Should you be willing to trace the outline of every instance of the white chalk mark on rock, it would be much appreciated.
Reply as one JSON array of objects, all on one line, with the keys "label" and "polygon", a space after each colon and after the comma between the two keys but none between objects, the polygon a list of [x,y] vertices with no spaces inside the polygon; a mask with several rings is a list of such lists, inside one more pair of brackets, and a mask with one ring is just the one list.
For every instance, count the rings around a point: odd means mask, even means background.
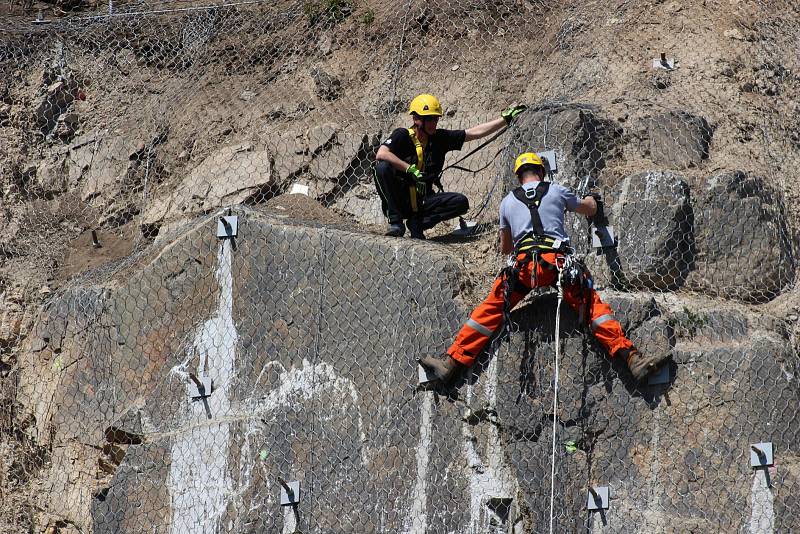
[{"label": "white chalk mark on rock", "polygon": [[[214,389],[211,396],[199,401],[190,401],[187,388],[185,425],[192,426],[191,430],[180,434],[174,439],[171,450],[171,462],[168,485],[171,497],[172,513],[171,531],[175,533],[208,534],[217,532],[219,519],[225,512],[233,484],[227,469],[231,437],[228,423],[198,425],[208,421],[208,412],[212,417],[229,415],[230,409],[230,387],[234,374],[235,352],[238,337],[232,317],[233,301],[232,255],[229,241],[225,240],[220,245],[216,278],[220,288],[218,308],[213,317],[204,322],[197,330],[191,346],[187,348],[188,361],[199,360],[196,376],[207,375],[214,380]],[[183,375],[180,369],[173,369],[174,374]]]},{"label": "white chalk mark on rock", "polygon": [[771,489],[768,484],[767,473],[765,469],[760,468],[755,470],[751,494],[751,513],[750,526],[749,530],[750,534],[771,534],[775,532],[774,509],[774,498]]},{"label": "white chalk mark on rock", "polygon": [[427,504],[428,470],[433,431],[432,426],[433,394],[423,394],[421,405],[420,437],[416,453],[416,479],[414,487],[410,518],[411,526],[405,531],[411,534],[424,534],[428,533]]},{"label": "white chalk mark on rock", "polygon": [[360,401],[357,389],[351,380],[337,375],[333,366],[325,362],[313,364],[304,359],[301,368],[293,368],[280,373],[278,380],[279,386],[270,392],[268,396],[255,402],[254,410],[262,416],[284,407],[290,407],[301,401],[306,401],[330,389],[336,391],[335,398],[342,399],[346,396],[350,399],[349,403],[340,403],[336,406],[327,406],[332,410],[353,412],[357,414],[357,423],[361,448],[361,459],[364,465],[368,464],[366,441],[362,416],[359,410]]},{"label": "white chalk mark on rock", "polygon": [[[462,434],[464,441],[464,453],[467,460],[470,497],[470,532],[488,532],[491,516],[486,506],[490,499],[513,499],[516,492],[516,479],[505,458],[498,428],[495,424],[487,424],[488,436],[486,447],[486,459],[485,462],[478,450],[477,438],[473,434],[471,425],[465,422],[462,426]],[[497,358],[494,357],[483,376],[485,391],[485,406],[493,410],[496,404],[497,368]],[[472,396],[472,386],[469,386],[468,397]]]}]

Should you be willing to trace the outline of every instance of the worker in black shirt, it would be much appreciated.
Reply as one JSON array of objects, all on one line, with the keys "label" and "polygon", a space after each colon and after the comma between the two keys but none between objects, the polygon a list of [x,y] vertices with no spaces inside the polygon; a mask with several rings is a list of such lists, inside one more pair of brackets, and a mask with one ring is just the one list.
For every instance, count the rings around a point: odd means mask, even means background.
[{"label": "worker in black shirt", "polygon": [[404,219],[412,238],[425,239],[424,231],[443,221],[462,215],[469,210],[467,197],[459,193],[433,193],[433,184],[438,183],[447,152],[461,149],[464,143],[490,135],[510,123],[517,115],[525,110],[525,105],[513,106],[502,113],[500,118],[463,130],[449,130],[436,128],[443,113],[441,105],[435,95],[423,94],[414,98],[408,108],[413,120],[412,128],[397,128],[380,146],[376,154],[375,180],[384,213],[388,219],[389,225],[386,235],[399,237],[405,234]]}]

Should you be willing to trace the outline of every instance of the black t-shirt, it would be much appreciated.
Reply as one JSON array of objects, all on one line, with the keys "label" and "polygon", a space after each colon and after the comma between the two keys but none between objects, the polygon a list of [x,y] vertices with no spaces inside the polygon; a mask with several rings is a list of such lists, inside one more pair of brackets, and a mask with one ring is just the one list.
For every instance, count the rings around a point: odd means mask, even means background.
[{"label": "black t-shirt", "polygon": [[[465,130],[455,130],[437,129],[433,135],[429,136],[427,144],[423,148],[424,167],[423,174],[426,181],[430,184],[436,179],[443,169],[446,153],[453,150],[460,150],[465,142]],[[417,164],[416,148],[411,138],[407,128],[397,128],[392,133],[382,144],[388,148],[393,154],[409,164]]]}]

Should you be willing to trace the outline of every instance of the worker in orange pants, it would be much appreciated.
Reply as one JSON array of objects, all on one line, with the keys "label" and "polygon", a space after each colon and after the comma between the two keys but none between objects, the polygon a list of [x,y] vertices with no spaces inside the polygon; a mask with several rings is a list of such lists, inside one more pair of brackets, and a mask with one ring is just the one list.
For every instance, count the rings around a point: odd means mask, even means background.
[{"label": "worker in orange pants", "polygon": [[[501,276],[495,282],[487,297],[472,313],[469,319],[459,332],[447,353],[463,366],[470,367],[493,334],[503,325],[505,302],[504,292],[507,281]],[[603,347],[613,356],[621,350],[633,348],[633,343],[625,337],[621,324],[614,318],[612,309],[601,300],[598,294],[591,286],[583,290],[577,283],[565,288],[564,299],[583,320],[587,309],[590,330]],[[556,261],[562,261],[564,256],[556,253],[542,253],[538,262],[526,261],[523,254],[517,256],[517,262],[523,264],[509,299],[509,308],[513,308],[534,287],[554,286],[557,274]],[[535,277],[533,271],[535,265],[536,270]]]},{"label": "worker in orange pants", "polygon": [[596,222],[604,217],[598,195],[588,195],[582,199],[560,185],[545,181],[546,169],[544,161],[536,153],[526,152],[517,157],[513,169],[521,185],[506,196],[500,205],[500,253],[515,255],[514,264],[503,270],[484,302],[475,309],[442,359],[426,355],[418,361],[442,383],[450,384],[462,369],[472,366],[482,349],[503,324],[510,311],[532,288],[555,285],[560,275],[565,299],[578,314],[580,321],[585,322],[594,336],[612,357],[620,357],[625,360],[634,377],[639,381],[654,370],[661,359],[657,356],[644,357],[625,335],[620,324],[614,317],[611,308],[601,300],[594,288],[591,275],[582,263],[574,257],[564,225],[564,212],[571,211],[585,215]]}]

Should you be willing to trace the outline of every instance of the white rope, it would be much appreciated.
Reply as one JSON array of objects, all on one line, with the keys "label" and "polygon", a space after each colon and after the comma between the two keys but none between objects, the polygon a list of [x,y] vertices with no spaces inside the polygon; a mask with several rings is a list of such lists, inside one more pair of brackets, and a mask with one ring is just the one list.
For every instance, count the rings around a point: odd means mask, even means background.
[{"label": "white rope", "polygon": [[553,402],[552,450],[551,453],[551,480],[550,503],[550,523],[549,533],[553,534],[554,528],[554,506],[555,484],[556,441],[558,394],[559,373],[560,325],[560,309],[563,298],[562,273],[565,266],[560,263],[556,257],[557,277],[557,305],[555,319],[555,331],[554,335],[555,347]]}]

